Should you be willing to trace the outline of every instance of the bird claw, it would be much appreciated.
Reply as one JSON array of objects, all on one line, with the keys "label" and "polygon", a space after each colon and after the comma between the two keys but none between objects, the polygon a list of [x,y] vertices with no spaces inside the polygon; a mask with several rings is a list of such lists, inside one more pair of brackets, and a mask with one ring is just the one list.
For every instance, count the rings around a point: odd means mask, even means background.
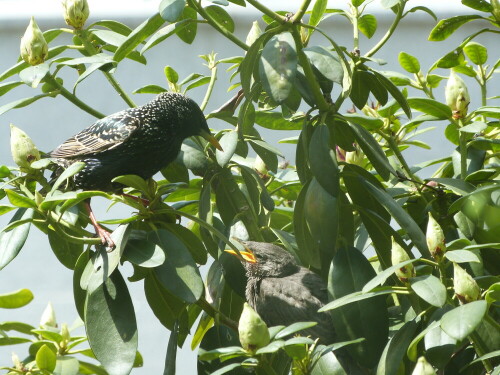
[{"label": "bird claw", "polygon": [[111,233],[101,227],[95,229],[97,233],[96,233],[101,240],[102,245],[106,246],[107,252],[109,252],[113,251],[116,246],[112,238],[111,237]]}]

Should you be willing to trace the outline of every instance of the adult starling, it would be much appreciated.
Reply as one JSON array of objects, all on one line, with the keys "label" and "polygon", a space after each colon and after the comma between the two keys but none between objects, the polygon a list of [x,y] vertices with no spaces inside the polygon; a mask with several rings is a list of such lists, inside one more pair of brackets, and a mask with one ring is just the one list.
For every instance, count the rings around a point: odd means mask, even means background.
[{"label": "adult starling", "polygon": [[[211,134],[203,113],[194,101],[179,93],[162,93],[150,102],[142,106],[124,110],[101,119],[67,140],[49,154],[60,166],[67,167],[76,161],[83,161],[85,166],[73,179],[76,187],[85,190],[120,191],[121,185],[112,183],[112,179],[118,176],[132,174],[147,179],[169,164],[177,157],[184,139],[196,135],[202,136],[218,149],[222,150],[216,138]],[[90,218],[103,243],[113,247],[114,245],[107,231],[98,224],[90,208],[90,202],[86,202]]]},{"label": "adult starling", "polygon": [[[298,265],[293,256],[288,252],[276,245],[267,243],[248,241],[240,241],[245,247],[245,251],[240,252],[247,275],[246,298],[248,302],[259,314],[268,326],[287,325],[301,321],[316,321],[317,325],[308,329],[301,331],[303,335],[308,335],[314,339],[319,338],[320,343],[327,345],[334,342],[335,334],[330,315],[325,312],[319,314],[318,310],[327,303],[327,287],[325,283],[318,275],[304,267]],[[236,251],[230,250],[225,251],[235,255]]]}]

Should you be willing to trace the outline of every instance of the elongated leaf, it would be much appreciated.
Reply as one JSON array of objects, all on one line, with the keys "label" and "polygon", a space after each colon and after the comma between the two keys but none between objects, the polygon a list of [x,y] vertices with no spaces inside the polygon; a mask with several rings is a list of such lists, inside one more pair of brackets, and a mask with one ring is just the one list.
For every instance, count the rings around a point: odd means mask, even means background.
[{"label": "elongated leaf", "polygon": [[183,41],[188,44],[191,44],[194,40],[196,36],[197,32],[197,14],[196,10],[190,7],[185,7],[182,14],[179,22],[186,20],[187,21],[184,27],[176,28],[176,35]]},{"label": "elongated leaf", "polygon": [[368,82],[370,73],[362,70],[354,70],[352,78],[352,87],[349,96],[354,104],[358,109],[362,109],[367,103],[370,91]]},{"label": "elongated leaf", "polygon": [[460,15],[462,16],[457,16],[446,19],[440,20],[430,33],[428,40],[432,41],[441,41],[447,39],[451,35],[459,28],[463,25],[473,20],[484,18],[479,15]]},{"label": "elongated leaf", "polygon": [[1,115],[12,109],[25,107],[40,99],[53,95],[52,93],[46,93],[34,96],[33,96],[26,98],[20,99],[0,106],[0,115]]},{"label": "elongated leaf", "polygon": [[274,36],[268,41],[264,47],[259,63],[259,72],[263,87],[273,100],[278,103],[284,102],[288,97],[293,86],[297,69],[297,55],[295,43],[292,36],[288,31]]},{"label": "elongated leaf", "polygon": [[280,339],[285,338],[285,337],[300,331],[314,326],[317,325],[317,322],[296,322],[298,323],[294,323],[287,327],[281,330],[275,335],[274,339]]},{"label": "elongated leaf", "polygon": [[205,8],[205,10],[214,21],[218,24],[224,29],[225,29],[231,33],[233,33],[235,28],[235,24],[229,13],[219,6],[215,5],[212,5]]},{"label": "elongated leaf", "polygon": [[177,344],[179,331],[178,324],[176,323],[173,330],[171,331],[168,343],[166,355],[165,360],[165,365],[163,375],[176,375],[176,366]]},{"label": "elongated leaf", "polygon": [[238,131],[229,131],[224,134],[221,138],[219,143],[224,151],[216,150],[216,158],[218,163],[221,167],[225,167],[230,160],[234,154],[238,141]]},{"label": "elongated leaf", "polygon": [[371,14],[364,14],[359,18],[358,23],[358,27],[361,32],[369,39],[373,36],[376,31],[377,27],[377,20],[375,16]]},{"label": "elongated leaf", "polygon": [[0,96],[4,95],[5,94],[16,87],[17,87],[23,84],[23,82],[19,82],[19,81],[17,82],[8,82],[0,84]]},{"label": "elongated leaf", "polygon": [[[328,1],[326,0],[316,0],[313,7],[309,20],[309,25],[313,26],[317,26],[320,22],[324,15],[327,5]],[[312,29],[308,29],[308,33],[312,33]]]},{"label": "elongated leaf", "polygon": [[431,258],[426,242],[424,233],[409,214],[386,192],[367,181],[363,180],[360,182],[362,182],[370,193],[377,199],[378,199],[383,206],[387,209],[398,223],[407,233],[413,243],[423,256]]},{"label": "elongated leaf", "polygon": [[127,38],[118,48],[115,52],[114,57],[114,61],[118,62],[122,60],[138,46],[142,42],[148,37],[158,30],[164,22],[164,21],[159,13],[156,13],[140,25],[130,33]]},{"label": "elongated leaf", "polygon": [[372,72],[378,80],[382,86],[384,86],[386,89],[397,102],[401,107],[409,119],[411,119],[412,115],[410,107],[405,97],[394,84],[391,80],[387,78],[383,75],[376,71],[372,71]]},{"label": "elongated leaf", "polygon": [[340,63],[338,58],[331,53],[327,48],[320,46],[312,46],[303,49],[303,51],[306,55],[313,66],[325,77],[329,80],[337,83],[342,85],[343,77],[343,69]]},{"label": "elongated leaf", "polygon": [[186,4],[186,0],[162,0],[159,6],[159,13],[163,19],[169,22],[175,22],[179,18],[183,11]]},{"label": "elongated leaf", "polygon": [[48,236],[49,242],[52,249],[58,260],[66,267],[70,269],[74,269],[76,263],[83,250],[83,244],[77,244],[70,242],[59,234],[52,230],[48,230]]},{"label": "elongated leaf", "polygon": [[418,325],[414,320],[407,322],[400,328],[387,344],[383,352],[377,367],[376,375],[396,375],[409,345],[411,342]]},{"label": "elongated leaf", "polygon": [[328,193],[334,197],[337,197],[339,193],[339,171],[336,159],[335,153],[330,146],[330,133],[327,124],[319,124],[315,129],[312,135],[309,150],[310,168],[319,183]]},{"label": "elongated leaf", "polygon": [[140,52],[141,55],[145,53],[148,50],[169,37],[177,33],[194,21],[195,20],[189,19],[185,19],[180,21],[166,26],[157,31],[156,33],[151,36],[142,48]]},{"label": "elongated leaf", "polygon": [[129,261],[142,267],[149,268],[156,267],[164,263],[165,259],[166,259],[165,254],[161,248],[152,242],[147,240],[145,231],[139,238],[136,232],[132,232],[133,238],[129,238],[126,245],[123,256]]},{"label": "elongated leaf", "polygon": [[363,287],[362,292],[366,293],[379,286],[383,284],[396,270],[401,268],[418,260],[419,259],[411,259],[392,266],[386,269],[378,274]]},{"label": "elongated leaf", "polygon": [[154,242],[164,250],[166,255],[166,260],[162,265],[155,268],[155,274],[158,279],[164,288],[182,300],[188,303],[194,303],[201,297],[204,287],[199,271],[189,251],[183,242],[170,232],[164,229],[160,229],[148,235],[148,239]]},{"label": "elongated leaf", "polygon": [[109,278],[88,296],[85,306],[85,326],[91,348],[96,357],[110,375],[128,375],[133,367],[138,345],[137,327],[133,303],[126,285],[119,271],[115,270]]},{"label": "elongated leaf", "polygon": [[343,114],[343,117],[352,122],[361,125],[368,130],[376,130],[382,128],[384,124],[383,119],[371,117],[360,114],[355,114],[345,113],[347,114]]},{"label": "elongated leaf", "polygon": [[[358,362],[367,367],[372,367],[377,363],[387,340],[389,322],[384,298],[380,295],[368,301],[355,302],[337,309],[331,312],[336,333],[340,341],[346,341],[364,337],[365,341],[347,348],[349,352]],[[369,280],[376,276],[375,272],[369,262],[360,251],[353,247],[343,247],[338,250],[333,259],[329,275],[328,290],[333,299],[341,298],[353,292],[360,291]]]},{"label": "elongated leaf", "polygon": [[426,275],[424,276],[410,278],[411,287],[415,292],[418,296],[428,303],[432,305],[437,307],[441,307],[445,304],[446,300],[446,287],[442,284],[438,278],[432,275]]},{"label": "elongated leaf", "polygon": [[85,167],[85,163],[83,162],[75,162],[65,169],[57,179],[53,185],[51,190],[50,193],[54,193],[60,185],[68,179],[75,175]]},{"label": "elongated leaf", "polygon": [[487,302],[483,300],[479,301],[476,301],[457,307],[443,315],[441,319],[441,328],[451,337],[459,341],[463,339],[473,332],[482,320],[487,310]]},{"label": "elongated leaf", "polygon": [[421,112],[434,116],[439,119],[449,119],[452,114],[451,109],[447,105],[432,99],[424,98],[408,98],[407,100],[411,108],[413,108]]},{"label": "elongated leaf", "polygon": [[[21,289],[14,292],[4,294],[0,294],[0,308],[6,308],[10,309],[23,307],[29,303],[34,297],[31,291],[27,289]],[[1,325],[0,328],[4,329]]]},{"label": "elongated leaf", "polygon": [[37,206],[36,202],[31,199],[12,190],[6,189],[4,190],[8,198],[10,203],[17,207],[26,208],[37,208]]},{"label": "elongated leaf", "polygon": [[390,164],[385,154],[378,143],[373,137],[371,133],[355,122],[351,122],[347,118],[349,126],[352,130],[357,142],[381,177],[385,180],[389,179],[390,174],[396,175],[395,171]]},{"label": "elongated leaf", "polygon": [[453,262],[459,263],[472,262],[477,263],[481,263],[481,259],[479,257],[475,252],[467,250],[455,250],[451,251],[447,251],[444,256],[449,260]]},{"label": "elongated leaf", "polygon": [[[18,255],[24,244],[28,235],[31,223],[27,222],[16,227],[9,231],[2,230],[0,233],[0,270],[4,268],[8,264]],[[31,219],[35,213],[32,209],[20,208],[16,212],[10,221],[9,225],[18,221]]]}]

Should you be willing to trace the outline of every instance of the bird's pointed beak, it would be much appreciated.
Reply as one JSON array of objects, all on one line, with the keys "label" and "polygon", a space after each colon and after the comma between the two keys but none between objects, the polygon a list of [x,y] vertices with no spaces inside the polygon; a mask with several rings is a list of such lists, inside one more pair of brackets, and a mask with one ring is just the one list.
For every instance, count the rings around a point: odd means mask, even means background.
[{"label": "bird's pointed beak", "polygon": [[201,136],[214,146],[217,149],[221,151],[223,151],[223,149],[218,141],[210,132],[203,130],[202,130],[200,134],[200,136]]},{"label": "bird's pointed beak", "polygon": [[[248,249],[247,250],[249,251],[240,251],[239,253],[244,260],[249,263],[256,263],[257,261],[253,253]],[[224,251],[238,257],[238,253],[236,251],[229,249],[228,249]]]}]

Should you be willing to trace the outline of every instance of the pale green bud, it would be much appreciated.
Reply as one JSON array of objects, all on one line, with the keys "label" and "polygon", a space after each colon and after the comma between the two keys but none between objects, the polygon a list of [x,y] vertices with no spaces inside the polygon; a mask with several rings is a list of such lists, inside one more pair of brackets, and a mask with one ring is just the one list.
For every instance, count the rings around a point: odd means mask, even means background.
[{"label": "pale green bud", "polygon": [[480,297],[480,289],[476,281],[461,267],[457,264],[453,262],[454,268],[454,279],[453,277],[454,290],[457,297],[462,303],[467,303],[478,300]]},{"label": "pale green bud", "polygon": [[[400,246],[398,242],[396,242],[394,238],[392,238],[391,259],[392,265],[396,265],[405,261],[410,260],[410,258],[406,251]],[[406,282],[408,281],[408,278],[415,276],[414,266],[411,263],[407,265],[400,268],[396,270],[395,274],[401,281]]]},{"label": "pale green bud", "polygon": [[249,46],[251,46],[257,39],[262,33],[262,31],[257,21],[254,21],[250,30],[246,38],[246,44]]},{"label": "pale green bud", "polygon": [[462,78],[457,75],[452,69],[445,90],[445,94],[446,102],[452,111],[453,117],[457,119],[465,117],[467,113],[468,106],[470,102],[470,98],[467,87],[464,82]]},{"label": "pale green bud", "polygon": [[40,160],[40,153],[35,145],[28,135],[25,132],[11,124],[11,151],[14,162],[19,166],[22,171],[29,171],[31,163],[37,160]]},{"label": "pale green bud", "polygon": [[12,361],[14,366],[13,366],[16,370],[23,371],[24,367],[23,363],[20,360],[16,353],[13,352],[12,355]]},{"label": "pale green bud", "polygon": [[446,250],[445,239],[444,232],[439,224],[434,218],[430,212],[428,212],[429,217],[426,234],[426,239],[427,245],[431,254],[437,262],[441,261]]},{"label": "pale green bud", "polygon": [[24,35],[21,39],[20,50],[21,56],[25,62],[31,65],[36,65],[40,64],[44,62],[48,55],[48,45],[44,37],[42,32],[35,21],[33,16],[26,30]]},{"label": "pale green bud", "polygon": [[254,170],[258,172],[258,174],[262,177],[267,175],[268,173],[268,169],[265,163],[261,158],[261,157],[257,155],[254,162],[252,166]]},{"label": "pale green bud", "polygon": [[492,12],[493,15],[496,20],[500,22],[500,0],[491,0]]},{"label": "pale green bud", "polygon": [[270,337],[268,327],[256,311],[251,308],[248,303],[245,302],[238,326],[239,337],[241,345],[244,349],[253,353],[258,349],[267,345],[270,341]]},{"label": "pale green bud", "polygon": [[345,154],[345,160],[347,163],[354,164],[359,166],[363,166],[364,164],[364,155],[360,148],[356,145],[354,145],[355,149],[355,151],[346,151]]},{"label": "pale green bud", "polygon": [[87,0],[63,0],[62,4],[63,6],[63,13],[65,21],[68,25],[73,27],[76,29],[81,29],[84,25],[89,16],[89,8]]},{"label": "pale green bud", "polygon": [[41,317],[40,320],[40,327],[44,328],[49,327],[57,327],[57,323],[56,319],[55,312],[51,303],[50,301],[47,306],[43,312]]},{"label": "pale green bud", "polygon": [[412,375],[436,375],[436,373],[434,369],[430,363],[422,356],[418,360],[416,365],[412,373]]},{"label": "pale green bud", "polygon": [[69,330],[69,329],[66,323],[62,323],[61,328],[61,335],[64,341],[69,342],[70,338],[71,340],[71,336]]}]

